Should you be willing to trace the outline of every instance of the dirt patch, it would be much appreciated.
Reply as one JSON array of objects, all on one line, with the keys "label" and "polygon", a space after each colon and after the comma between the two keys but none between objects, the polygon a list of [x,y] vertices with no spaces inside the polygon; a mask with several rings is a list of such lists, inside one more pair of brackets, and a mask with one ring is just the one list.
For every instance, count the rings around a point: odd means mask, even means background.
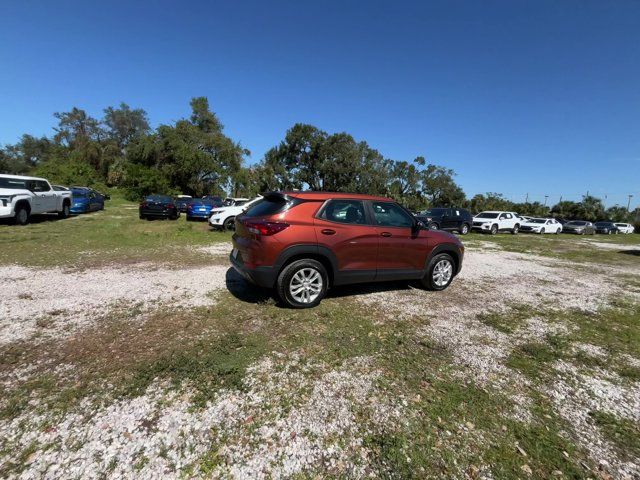
[{"label": "dirt patch", "polygon": [[370,471],[362,439],[367,432],[357,417],[375,407],[375,414],[369,416],[368,429],[378,426],[389,428],[402,421],[403,411],[387,403],[375,386],[379,374],[366,356],[353,359],[334,369],[322,363],[308,364],[298,356],[273,354],[249,367],[243,391],[233,390],[223,391],[203,409],[193,410],[187,385],[182,392],[168,391],[159,384],[150,387],[144,395],[96,409],[88,402],[76,412],[59,419],[29,414],[0,425],[0,451],[4,452],[6,465],[16,461],[15,456],[28,450],[29,477],[94,477],[109,475],[115,478],[176,478],[184,476],[231,476],[241,478],[276,478],[289,477],[315,467],[339,476],[361,477]]},{"label": "dirt patch", "polygon": [[14,266],[0,267],[0,288],[3,297],[0,306],[0,345],[30,338],[37,334],[46,337],[64,337],[77,330],[93,323],[96,318],[104,317],[113,308],[124,305],[124,308],[137,309],[137,313],[166,304],[176,307],[193,307],[211,305],[214,301],[212,293],[225,287],[226,266],[212,266],[181,269],[174,269],[147,263],[127,266],[114,266],[77,272],[60,269],[39,269]]}]

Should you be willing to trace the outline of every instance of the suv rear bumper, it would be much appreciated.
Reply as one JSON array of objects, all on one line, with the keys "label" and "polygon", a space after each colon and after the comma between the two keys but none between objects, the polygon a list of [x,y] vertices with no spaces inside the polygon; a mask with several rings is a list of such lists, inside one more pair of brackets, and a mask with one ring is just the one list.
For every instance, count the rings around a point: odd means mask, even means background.
[{"label": "suv rear bumper", "polygon": [[276,282],[277,270],[276,268],[263,266],[252,269],[247,268],[242,261],[241,258],[234,258],[233,251],[229,258],[234,269],[244,278],[251,283],[264,288],[273,288]]}]

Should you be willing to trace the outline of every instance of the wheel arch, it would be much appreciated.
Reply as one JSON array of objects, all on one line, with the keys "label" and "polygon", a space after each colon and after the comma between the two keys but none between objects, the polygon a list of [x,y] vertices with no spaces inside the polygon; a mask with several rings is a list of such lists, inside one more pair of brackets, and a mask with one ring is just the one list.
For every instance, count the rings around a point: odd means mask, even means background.
[{"label": "wheel arch", "polygon": [[29,213],[31,212],[31,205],[29,201],[25,199],[21,199],[16,202],[14,209],[14,213],[18,208],[26,208]]},{"label": "wheel arch", "polygon": [[286,266],[294,261],[302,259],[312,259],[318,261],[324,266],[327,271],[330,285],[334,283],[335,274],[338,270],[338,264],[337,259],[331,250],[326,247],[320,246],[313,244],[300,244],[287,247],[279,256],[274,267],[277,273],[276,278]]},{"label": "wheel arch", "polygon": [[455,276],[460,272],[462,259],[458,248],[455,244],[451,243],[444,243],[438,245],[433,249],[428,258],[425,267],[426,272],[427,267],[433,258],[437,255],[443,253],[449,254],[452,258],[454,262],[455,270]]}]

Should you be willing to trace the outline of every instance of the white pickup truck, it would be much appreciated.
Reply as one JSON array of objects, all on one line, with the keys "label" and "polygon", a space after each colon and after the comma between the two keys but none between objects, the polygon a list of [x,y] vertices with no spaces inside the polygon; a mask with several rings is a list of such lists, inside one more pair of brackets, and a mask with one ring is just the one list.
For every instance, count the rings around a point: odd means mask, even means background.
[{"label": "white pickup truck", "polygon": [[13,218],[18,225],[27,225],[32,214],[57,213],[62,219],[69,216],[72,197],[71,191],[60,191],[54,190],[48,181],[41,178],[10,175],[0,175],[0,219]]}]

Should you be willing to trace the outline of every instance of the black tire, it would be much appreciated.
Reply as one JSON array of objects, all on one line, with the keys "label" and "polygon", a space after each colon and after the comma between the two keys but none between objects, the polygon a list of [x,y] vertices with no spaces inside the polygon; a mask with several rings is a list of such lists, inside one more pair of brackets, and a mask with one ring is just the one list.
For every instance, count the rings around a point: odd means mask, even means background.
[{"label": "black tire", "polygon": [[432,223],[429,223],[428,228],[431,230],[438,230],[439,228],[439,227],[438,223],[434,222],[430,222]]},{"label": "black tire", "polygon": [[30,210],[26,206],[20,205],[16,207],[14,216],[14,220],[17,225],[28,225],[30,218]]},{"label": "black tire", "polygon": [[562,229],[558,228],[555,233],[557,235],[559,235],[561,232],[561,230]]},{"label": "black tire", "polygon": [[518,234],[520,225],[518,224],[517,223],[511,231],[512,235],[516,235]]},{"label": "black tire", "polygon": [[497,224],[493,224],[489,232],[492,235],[496,235],[498,232],[498,226]]},{"label": "black tire", "polygon": [[60,212],[58,212],[58,217],[62,219],[65,219],[69,217],[70,215],[70,206],[69,204],[65,202],[63,205],[63,210]]},{"label": "black tire", "polygon": [[[425,276],[420,281],[421,285],[428,290],[436,291],[440,291],[445,289],[449,286],[455,275],[455,263],[452,257],[446,253],[442,253],[434,256],[429,262],[427,267]],[[441,262],[449,263],[450,275],[448,279],[445,283],[439,283],[440,281],[435,278],[434,279],[436,266],[443,264]]]},{"label": "black tire", "polygon": [[139,219],[143,220],[145,217],[143,214],[139,214]]},{"label": "black tire", "polygon": [[[303,259],[294,261],[283,268],[279,275],[277,280],[276,291],[279,298],[286,306],[297,309],[310,308],[317,306],[325,296],[328,288],[328,275],[324,266],[318,261],[311,259]],[[314,299],[307,302],[302,302],[295,298],[291,292],[291,284],[295,281],[294,277],[301,272],[303,275],[308,274],[314,277],[313,271],[316,271],[320,276],[321,283],[319,291]]]},{"label": "black tire", "polygon": [[541,228],[540,233],[541,235],[545,233],[545,228],[543,228],[545,227]]},{"label": "black tire", "polygon": [[226,219],[225,220],[223,224],[223,229],[229,231],[234,231],[235,229],[235,217],[230,217]]},{"label": "black tire", "polygon": [[469,224],[465,223],[461,226],[460,232],[461,235],[466,235],[469,233],[470,229],[470,228]]}]

